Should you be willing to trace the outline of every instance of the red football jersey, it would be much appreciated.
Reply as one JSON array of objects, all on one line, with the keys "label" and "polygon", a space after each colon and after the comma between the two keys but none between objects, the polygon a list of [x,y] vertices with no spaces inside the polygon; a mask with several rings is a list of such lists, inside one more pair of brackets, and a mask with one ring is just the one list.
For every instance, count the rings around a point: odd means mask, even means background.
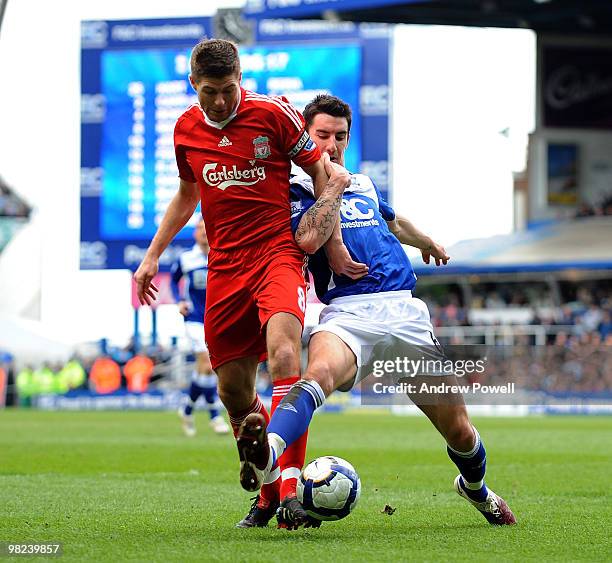
[{"label": "red football jersey", "polygon": [[211,250],[229,250],[274,237],[292,237],[290,226],[289,180],[291,159],[299,166],[312,166],[320,157],[320,152],[306,131],[303,116],[283,97],[270,97],[240,88],[240,102],[233,114],[221,124],[209,120],[198,103],[188,108],[178,120],[174,132],[175,151],[180,178],[188,182],[197,182],[200,189],[203,213]]}]

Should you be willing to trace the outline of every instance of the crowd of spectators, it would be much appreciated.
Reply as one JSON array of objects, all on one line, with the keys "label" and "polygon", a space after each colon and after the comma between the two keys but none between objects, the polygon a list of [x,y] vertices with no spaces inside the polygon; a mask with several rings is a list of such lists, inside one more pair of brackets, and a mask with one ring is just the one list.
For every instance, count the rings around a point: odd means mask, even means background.
[{"label": "crowd of spectators", "polygon": [[599,202],[595,204],[584,204],[580,205],[576,213],[576,218],[580,218],[598,216],[608,216],[612,215],[612,195],[608,195]]},{"label": "crowd of spectators", "polygon": [[560,333],[554,345],[542,346],[516,345],[507,347],[483,348],[478,351],[487,358],[485,371],[481,374],[468,377],[469,381],[492,385],[504,385],[514,382],[516,389],[560,394],[567,393],[608,393],[608,400],[612,391],[612,358],[607,347],[603,346],[597,333],[586,333],[579,337],[569,337]]},{"label": "crowd of spectators", "polygon": [[[556,300],[550,285],[540,282],[474,284],[470,289],[473,296],[468,307],[464,303],[458,286],[449,286],[447,293],[438,288],[427,292],[421,297],[428,303],[434,327],[470,327],[479,326],[487,330],[487,316],[480,313],[496,311],[494,327],[501,334],[507,331],[512,333],[512,339],[496,341],[507,346],[472,348],[471,353],[488,357],[486,371],[471,380],[500,386],[512,382],[520,389],[553,393],[610,393],[612,389],[612,357],[609,352],[612,345],[612,282],[608,280],[575,282],[560,282],[556,287]],[[483,344],[482,340],[453,337],[444,342],[448,349],[456,345],[461,355],[461,344]],[[546,330],[545,346],[538,346],[532,331],[524,329],[537,326]],[[517,321],[516,311],[527,313],[528,322]]]},{"label": "crowd of spectators", "polygon": [[[489,284],[471,291],[475,294],[468,306],[464,305],[460,294],[457,289],[449,288],[448,294],[442,295],[438,292],[427,293],[422,297],[428,305],[434,327],[480,326],[489,324],[484,316],[477,313],[483,311],[498,311],[494,324],[521,324],[556,327],[566,330],[555,331],[559,338],[579,338],[586,334],[591,338],[612,345],[612,284],[608,282],[592,282],[579,286],[561,285],[560,291],[561,303],[555,304],[551,290],[546,284]],[[528,312],[527,321],[522,320],[516,321],[510,313],[520,310]],[[554,339],[549,343],[555,343]]]},{"label": "crowd of spectators", "polygon": [[137,351],[132,341],[123,347],[109,346],[105,340],[83,353],[76,354],[66,362],[44,362],[37,364],[16,363],[10,354],[3,354],[0,366],[7,375],[8,385],[7,404],[20,404],[28,407],[38,395],[63,395],[75,392],[89,392],[97,394],[108,394],[127,391],[137,393],[148,391],[152,383],[166,378],[175,368],[173,361],[177,355],[176,347],[149,346]]}]

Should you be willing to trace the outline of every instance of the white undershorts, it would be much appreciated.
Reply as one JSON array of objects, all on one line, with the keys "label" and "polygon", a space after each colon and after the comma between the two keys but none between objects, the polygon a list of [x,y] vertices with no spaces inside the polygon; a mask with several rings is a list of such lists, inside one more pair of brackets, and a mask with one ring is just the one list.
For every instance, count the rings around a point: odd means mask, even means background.
[{"label": "white undershorts", "polygon": [[443,353],[435,336],[426,304],[422,300],[412,297],[411,291],[405,290],[336,298],[321,311],[318,325],[312,331],[311,335],[325,331],[336,335],[348,345],[356,357],[357,369],[355,380],[348,386],[343,386],[341,390],[346,391],[372,373],[374,360],[395,358],[396,356],[411,357],[422,354],[422,350],[439,358],[443,358]]},{"label": "white undershorts", "polygon": [[185,321],[185,328],[186,336],[190,344],[191,350],[194,353],[198,353],[207,352],[207,347],[205,341],[204,324],[196,321]]}]

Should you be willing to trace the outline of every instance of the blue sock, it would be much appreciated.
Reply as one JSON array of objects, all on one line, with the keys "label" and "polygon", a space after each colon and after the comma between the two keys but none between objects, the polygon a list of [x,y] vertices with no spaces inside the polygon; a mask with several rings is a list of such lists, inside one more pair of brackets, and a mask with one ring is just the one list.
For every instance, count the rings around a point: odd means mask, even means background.
[{"label": "blue sock", "polygon": [[210,386],[202,387],[202,393],[208,406],[208,408],[211,420],[215,418],[219,415],[219,411],[217,407],[217,389],[216,385],[214,386]]},{"label": "blue sock", "polygon": [[[302,380],[294,384],[275,410],[268,426],[268,434],[277,434],[284,443],[283,451],[292,443],[301,437],[308,428],[315,410],[322,405],[325,399],[325,394],[317,382]],[[280,456],[283,452],[275,450],[276,457]]]},{"label": "blue sock", "polygon": [[198,385],[196,381],[192,381],[190,387],[188,391],[188,396],[189,398],[184,408],[185,415],[189,416],[191,415],[196,402],[203,392],[203,388]]},{"label": "blue sock", "polygon": [[476,442],[473,448],[468,452],[460,452],[447,445],[447,451],[450,458],[458,468],[461,474],[461,484],[466,494],[473,500],[479,502],[486,500],[488,494],[488,490],[484,482],[484,478],[486,470],[486,451],[478,433],[474,427]]}]

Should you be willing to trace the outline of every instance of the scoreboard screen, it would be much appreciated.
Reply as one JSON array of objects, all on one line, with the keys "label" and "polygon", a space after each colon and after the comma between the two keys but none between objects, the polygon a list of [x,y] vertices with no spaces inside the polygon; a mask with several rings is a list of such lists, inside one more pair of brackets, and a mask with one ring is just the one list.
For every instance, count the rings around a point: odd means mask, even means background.
[{"label": "scoreboard screen", "polygon": [[[190,50],[200,39],[212,36],[211,18],[182,18],[168,20],[82,21],[81,80],[81,269],[135,269],[141,260],[179,183],[173,144],[173,131],[177,119],[197,98],[188,80]],[[317,41],[268,42],[239,48],[243,73],[242,86],[263,94],[284,95],[300,110],[319,93],[329,93],[341,97],[353,107],[351,139],[346,155],[346,165],[351,171],[363,171],[362,140],[371,137],[380,146],[375,136],[362,129],[368,118],[361,119],[364,42],[354,33],[349,36],[312,37]],[[160,269],[167,270],[180,253],[193,245],[192,233],[199,209],[160,259]]]},{"label": "scoreboard screen", "polygon": [[[104,172],[102,185],[100,233],[105,240],[137,239],[150,241],[178,185],[178,173],[174,157],[173,131],[176,120],[197,98],[186,77],[188,73],[189,51],[172,49],[109,51],[102,54],[101,68],[102,90],[106,103],[106,116],[103,125],[101,164]],[[240,49],[243,72],[243,86],[265,94],[284,94],[300,111],[318,92],[328,92],[340,96],[353,106],[358,103],[360,59],[359,47],[350,45],[327,45],[323,47],[303,47],[277,46]],[[349,169],[359,169],[359,119],[352,126],[355,142],[349,145],[346,162]],[[330,61],[342,61],[332,73],[321,72]],[[178,238],[190,238],[189,228]]]}]

